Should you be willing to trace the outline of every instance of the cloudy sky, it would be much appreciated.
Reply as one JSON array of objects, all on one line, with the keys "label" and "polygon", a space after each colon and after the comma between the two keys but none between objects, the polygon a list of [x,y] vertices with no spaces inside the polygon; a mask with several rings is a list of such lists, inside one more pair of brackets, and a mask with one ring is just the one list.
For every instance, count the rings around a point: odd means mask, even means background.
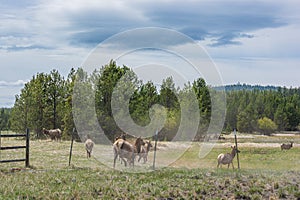
[{"label": "cloudy sky", "polygon": [[99,1],[73,0],[55,0],[51,1],[35,0],[0,0],[0,106],[12,106],[14,101],[14,95],[18,93],[26,81],[30,80],[32,76],[38,72],[49,72],[53,69],[57,69],[65,76],[72,67],[79,67],[95,47],[106,39],[120,32],[136,28],[149,27],[161,27],[175,30],[185,34],[203,46],[217,66],[224,84],[233,84],[238,82],[250,84],[275,85],[290,87],[300,87],[300,16],[299,12],[300,2],[296,0],[292,1],[273,1],[269,0],[257,1],[225,1],[209,0],[201,1],[153,0],[149,1],[129,0],[118,1],[104,0]]}]

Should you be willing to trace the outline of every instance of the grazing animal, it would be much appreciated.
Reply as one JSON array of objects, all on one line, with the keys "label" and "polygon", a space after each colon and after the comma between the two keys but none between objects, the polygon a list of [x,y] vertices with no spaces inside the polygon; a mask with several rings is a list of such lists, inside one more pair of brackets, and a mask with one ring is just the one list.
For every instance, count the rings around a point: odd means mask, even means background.
[{"label": "grazing animal", "polygon": [[52,141],[54,140],[59,141],[57,140],[61,140],[62,132],[60,129],[52,129],[48,130],[44,128],[43,127],[43,132],[45,135],[49,135]]},{"label": "grazing animal", "polygon": [[218,138],[218,140],[225,140],[226,139],[223,135],[219,135]]},{"label": "grazing animal", "polygon": [[281,144],[281,150],[288,150],[292,148],[293,146],[293,142],[289,143],[291,144],[283,144],[285,143]]},{"label": "grazing animal", "polygon": [[145,144],[141,138],[137,138],[134,144],[135,145],[133,145],[127,141],[121,138],[116,140],[113,145],[114,160],[114,164],[113,165],[115,169],[116,160],[118,156],[123,161],[125,166],[127,166],[127,162],[128,164],[134,167],[135,154],[136,155],[138,155],[141,151],[141,146]]},{"label": "grazing animal", "polygon": [[[115,140],[116,142],[119,138],[120,139],[126,140],[126,133],[122,133],[121,135],[116,137]],[[119,160],[121,163],[122,165],[122,161],[120,157],[119,156]]]},{"label": "grazing animal", "polygon": [[146,144],[145,143],[141,137],[138,137],[135,142],[134,146],[134,150],[135,154],[139,155],[141,152],[142,146]]},{"label": "grazing animal", "polygon": [[235,157],[236,153],[238,153],[241,151],[237,150],[236,146],[231,146],[232,150],[231,153],[221,154],[219,154],[217,158],[218,162],[217,168],[219,168],[220,164],[226,165],[227,163],[229,169],[229,165],[232,164],[232,167],[234,170],[233,159]]},{"label": "grazing animal", "polygon": [[94,146],[94,142],[90,139],[87,139],[85,142],[85,147],[87,154],[87,158],[90,158],[91,156],[92,151]]},{"label": "grazing animal", "polygon": [[117,139],[114,143],[113,145],[114,161],[113,167],[115,168],[116,160],[118,156],[123,161],[125,166],[127,166],[127,162],[130,164],[134,165],[134,149],[133,145],[128,142],[128,141],[121,139]]},{"label": "grazing animal", "polygon": [[144,146],[141,147],[141,153],[140,151],[138,162],[142,159],[140,158],[143,158],[145,164],[147,162],[148,152],[149,152],[151,147],[153,147],[151,143],[151,141],[146,141]]}]

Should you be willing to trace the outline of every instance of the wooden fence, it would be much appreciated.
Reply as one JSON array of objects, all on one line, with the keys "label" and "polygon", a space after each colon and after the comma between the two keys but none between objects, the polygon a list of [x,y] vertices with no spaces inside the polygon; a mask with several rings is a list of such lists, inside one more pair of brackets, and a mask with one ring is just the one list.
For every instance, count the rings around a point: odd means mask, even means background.
[{"label": "wooden fence", "polygon": [[[26,134],[6,134],[2,135],[0,131],[0,154],[2,150],[20,149],[24,149],[25,147],[26,151],[25,154],[25,158],[18,159],[6,160],[0,160],[0,163],[18,162],[25,162],[25,167],[29,167],[29,140],[30,138],[29,129],[26,129]],[[24,146],[1,146],[1,138],[10,138],[12,137],[25,137],[26,139],[26,145]]]}]

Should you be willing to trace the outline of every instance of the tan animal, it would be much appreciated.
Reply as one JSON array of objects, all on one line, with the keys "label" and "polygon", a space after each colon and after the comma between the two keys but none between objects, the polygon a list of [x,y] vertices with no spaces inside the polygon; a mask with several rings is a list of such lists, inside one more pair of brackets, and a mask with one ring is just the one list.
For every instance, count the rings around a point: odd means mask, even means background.
[{"label": "tan animal", "polygon": [[153,147],[151,143],[151,141],[146,141],[144,146],[141,147],[141,153],[140,151],[138,162],[143,158],[145,164],[147,162],[148,152],[149,152],[151,147]]},{"label": "tan animal", "polygon": [[217,159],[218,163],[217,167],[218,169],[221,164],[225,165],[227,164],[229,169],[229,165],[232,164],[232,168],[234,169],[233,160],[236,154],[240,152],[241,151],[237,150],[236,146],[231,146],[232,150],[231,153],[229,153],[223,154],[223,153],[218,155]]},{"label": "tan animal", "polygon": [[91,156],[92,151],[94,146],[94,142],[90,139],[87,139],[85,142],[85,147],[87,154],[87,158],[90,158]]},{"label": "tan animal", "polygon": [[293,142],[289,143],[291,144],[281,144],[281,150],[288,150],[292,148],[293,146]]},{"label": "tan animal", "polygon": [[50,136],[50,137],[52,141],[54,140],[59,141],[57,140],[61,140],[62,132],[60,129],[54,129],[48,130],[44,128],[42,129],[44,130],[42,130],[44,134]]},{"label": "tan animal", "polygon": [[133,145],[127,141],[121,138],[116,140],[113,145],[114,161],[113,167],[115,168],[117,156],[118,157],[123,161],[125,166],[127,166],[127,163],[132,166],[134,166],[134,164],[135,156],[139,154],[141,151],[141,146],[144,145],[143,139],[139,138],[137,138],[134,144],[135,145]]},{"label": "tan animal", "polygon": [[134,149],[133,145],[128,142],[128,141],[121,139],[117,139],[114,143],[113,145],[114,161],[113,167],[115,168],[116,162],[117,157],[119,156],[119,158],[123,161],[125,166],[127,166],[127,161],[131,166],[131,164],[134,165]]},{"label": "tan animal", "polygon": [[[126,135],[127,134],[123,133],[122,134],[116,137],[115,136],[115,141],[118,141],[116,140],[120,139],[126,140]],[[119,155],[119,160],[121,163],[122,164],[123,163]]]}]

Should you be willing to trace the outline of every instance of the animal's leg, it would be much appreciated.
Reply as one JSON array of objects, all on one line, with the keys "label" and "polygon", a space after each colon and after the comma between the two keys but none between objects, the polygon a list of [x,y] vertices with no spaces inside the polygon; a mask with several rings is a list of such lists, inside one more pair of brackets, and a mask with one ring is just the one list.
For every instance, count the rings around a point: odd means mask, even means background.
[{"label": "animal's leg", "polygon": [[141,153],[139,156],[138,162],[140,162],[140,161],[142,157]]},{"label": "animal's leg", "polygon": [[125,167],[127,166],[127,161],[123,158],[120,159],[123,160]]},{"label": "animal's leg", "polygon": [[233,168],[234,170],[234,167],[233,162],[231,162]]},{"label": "animal's leg", "polygon": [[132,165],[134,168],[134,164],[135,156],[133,153],[132,158]]},{"label": "animal's leg", "polygon": [[113,167],[115,168],[116,161],[118,154],[115,154],[114,157],[114,163]]}]

